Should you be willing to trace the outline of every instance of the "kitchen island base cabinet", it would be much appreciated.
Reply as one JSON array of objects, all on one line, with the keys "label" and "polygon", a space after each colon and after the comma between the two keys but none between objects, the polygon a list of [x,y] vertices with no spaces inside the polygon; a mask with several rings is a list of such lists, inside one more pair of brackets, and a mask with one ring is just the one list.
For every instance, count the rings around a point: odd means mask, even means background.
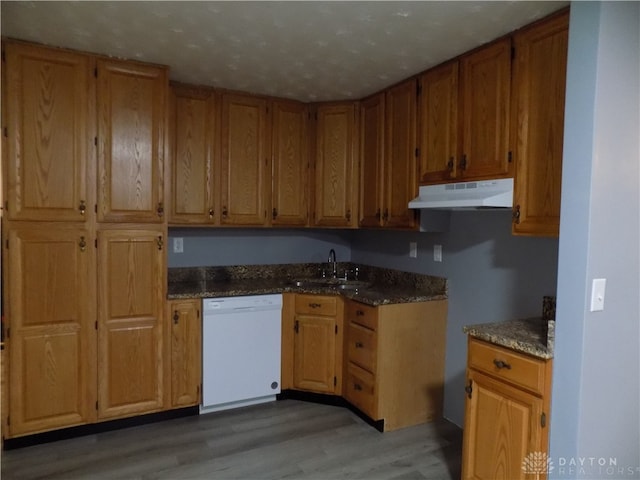
[{"label": "kitchen island base cabinet", "polygon": [[472,338],[470,337],[466,385],[466,404],[464,429],[462,479],[508,480],[533,478],[531,474],[535,473],[538,479],[546,478],[546,469],[537,465],[531,473],[523,466],[531,454],[546,456],[548,444],[548,428],[551,370],[551,360],[540,359]]},{"label": "kitchen island base cabinet", "polygon": [[383,422],[383,431],[389,431],[431,421],[441,416],[443,396],[447,300],[384,305],[375,307],[349,300],[346,306],[347,335],[345,353],[347,358],[345,381],[343,388],[345,399],[373,420]]}]

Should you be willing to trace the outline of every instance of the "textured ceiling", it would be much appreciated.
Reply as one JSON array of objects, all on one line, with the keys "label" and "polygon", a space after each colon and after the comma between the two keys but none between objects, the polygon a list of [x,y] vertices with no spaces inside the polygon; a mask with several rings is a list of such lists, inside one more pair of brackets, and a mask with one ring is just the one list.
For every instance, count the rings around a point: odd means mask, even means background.
[{"label": "textured ceiling", "polygon": [[569,2],[518,1],[514,2],[322,2],[185,2],[181,1],[141,2],[125,1],[105,2],[3,1],[0,5],[2,36],[171,66],[171,79],[188,83],[233,89],[309,101],[337,100],[363,97],[513,30],[560,8]]}]

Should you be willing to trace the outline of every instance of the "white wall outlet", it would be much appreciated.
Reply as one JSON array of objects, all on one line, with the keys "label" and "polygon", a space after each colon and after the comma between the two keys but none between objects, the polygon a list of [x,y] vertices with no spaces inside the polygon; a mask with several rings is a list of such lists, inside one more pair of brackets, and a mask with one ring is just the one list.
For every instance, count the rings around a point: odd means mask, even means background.
[{"label": "white wall outlet", "polygon": [[606,283],[606,279],[602,278],[598,279],[593,279],[592,284],[592,290],[590,310],[591,312],[604,310],[604,304]]},{"label": "white wall outlet", "polygon": [[173,253],[183,253],[184,249],[183,237],[175,237],[177,238],[173,238]]},{"label": "white wall outlet", "polygon": [[442,245],[436,244],[434,246],[433,253],[434,261],[438,262],[442,262]]},{"label": "white wall outlet", "polygon": [[417,256],[417,242],[410,242],[409,249],[409,256],[412,258],[416,258]]}]

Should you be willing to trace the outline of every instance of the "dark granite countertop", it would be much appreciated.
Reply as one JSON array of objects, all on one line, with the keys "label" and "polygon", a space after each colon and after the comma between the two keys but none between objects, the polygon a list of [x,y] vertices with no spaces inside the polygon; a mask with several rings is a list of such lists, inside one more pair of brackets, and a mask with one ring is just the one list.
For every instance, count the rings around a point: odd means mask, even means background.
[{"label": "dark granite countertop", "polygon": [[553,359],[555,320],[544,320],[539,317],[535,318],[521,319],[493,323],[470,325],[463,327],[464,333],[476,338],[520,352],[525,353],[543,359]]},{"label": "dark granite countertop", "polygon": [[[337,294],[373,306],[388,304],[420,302],[447,299],[446,279],[430,276],[347,263],[340,263],[341,271],[352,271],[356,265],[359,270],[359,280],[367,284],[366,287],[343,290],[336,285],[323,285],[311,283],[319,278],[316,273],[318,266],[314,264],[261,266],[219,267],[199,267],[191,269],[169,269],[168,299],[202,298],[283,293]],[[294,279],[310,279],[309,285],[296,286]]]}]

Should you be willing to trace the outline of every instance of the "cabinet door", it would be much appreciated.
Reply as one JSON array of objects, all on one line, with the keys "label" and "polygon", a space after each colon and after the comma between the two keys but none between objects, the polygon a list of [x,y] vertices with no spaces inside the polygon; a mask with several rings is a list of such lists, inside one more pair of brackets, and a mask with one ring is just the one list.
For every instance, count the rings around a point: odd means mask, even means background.
[{"label": "cabinet door", "polygon": [[509,177],[511,170],[511,164],[509,160],[509,121],[511,66],[511,39],[506,38],[481,49],[460,59],[462,90],[462,114],[463,132],[462,155],[458,167],[465,179]]},{"label": "cabinet door", "polygon": [[98,233],[98,395],[99,406],[98,416],[103,419],[143,413],[161,409],[163,405],[163,384],[162,315],[164,303],[163,293],[165,281],[163,262],[164,256],[162,230],[107,230]]},{"label": "cabinet door", "polygon": [[355,168],[355,161],[356,107],[354,103],[335,105],[325,105],[317,108],[316,137],[314,224],[317,226],[330,226],[347,227],[354,226],[357,218],[357,176]]},{"label": "cabinet door", "polygon": [[360,211],[359,226],[364,227],[379,227],[382,221],[383,183],[385,172],[383,163],[384,159],[384,144],[385,94],[381,93],[362,101],[360,107]]},{"label": "cabinet door", "polygon": [[386,117],[385,128],[386,132],[384,172],[384,207],[382,218],[385,227],[400,227],[409,228],[415,225],[415,215],[414,210],[408,208],[408,204],[417,194],[417,183],[416,176],[417,172],[416,151],[417,147],[416,124],[417,100],[417,84],[415,78],[388,90],[386,94]]},{"label": "cabinet door", "polygon": [[265,197],[265,173],[269,171],[267,127],[267,100],[257,97],[226,94],[222,96],[221,181],[221,223],[239,225],[264,225],[266,220]]},{"label": "cabinet door", "polygon": [[90,274],[95,266],[95,248],[89,231],[82,228],[49,226],[22,226],[14,228],[9,232],[8,268],[10,281],[8,288],[7,317],[10,321],[10,333],[7,343],[10,355],[10,394],[9,407],[11,436],[94,422],[96,393],[95,387],[96,335],[94,326],[95,304],[95,283]]},{"label": "cabinet door", "polygon": [[202,357],[202,329],[200,313],[201,300],[170,301],[168,309],[171,335],[170,339],[171,407],[181,407],[200,404],[201,367]]},{"label": "cabinet door", "polygon": [[108,222],[162,222],[164,213],[163,198],[163,171],[167,86],[167,72],[165,68],[114,60],[98,60],[98,220]]},{"label": "cabinet door", "polygon": [[272,145],[271,224],[276,225],[306,225],[308,220],[308,193],[309,161],[307,149],[307,119],[308,113],[305,105],[297,102],[275,101],[272,108]]},{"label": "cabinet door", "polygon": [[420,111],[420,166],[419,179],[421,184],[436,183],[449,180],[456,177],[456,168],[459,155],[458,132],[458,83],[459,65],[457,60],[428,71],[421,78]]},{"label": "cabinet door", "polygon": [[[541,421],[544,401],[536,396],[472,370],[468,370],[467,384],[471,386],[471,395],[466,401],[462,475],[462,479],[510,480],[530,478],[523,470],[523,461],[532,452],[544,452],[541,441],[542,433]],[[545,473],[539,478],[547,478]]]},{"label": "cabinet door", "polygon": [[36,46],[6,43],[6,57],[7,159],[7,211],[10,220],[84,221],[90,208],[87,185],[87,168],[93,165],[95,125],[93,113],[95,85],[92,70],[93,60],[89,56]]},{"label": "cabinet door", "polygon": [[171,166],[170,223],[179,224],[214,224],[217,218],[214,200],[214,161],[215,113],[216,103],[213,91],[204,89],[192,89],[173,86],[171,94],[171,124],[173,133],[172,137]]},{"label": "cabinet door", "polygon": [[335,362],[336,356],[336,322],[334,317],[329,317],[298,315],[295,320],[294,353],[294,388],[325,393],[333,393],[336,388]]},{"label": "cabinet door", "polygon": [[514,61],[514,100],[513,104],[515,176],[514,193],[514,215],[513,234],[557,236],[559,232],[565,92],[568,36],[568,12],[561,15],[517,33],[514,38],[516,57]]}]

